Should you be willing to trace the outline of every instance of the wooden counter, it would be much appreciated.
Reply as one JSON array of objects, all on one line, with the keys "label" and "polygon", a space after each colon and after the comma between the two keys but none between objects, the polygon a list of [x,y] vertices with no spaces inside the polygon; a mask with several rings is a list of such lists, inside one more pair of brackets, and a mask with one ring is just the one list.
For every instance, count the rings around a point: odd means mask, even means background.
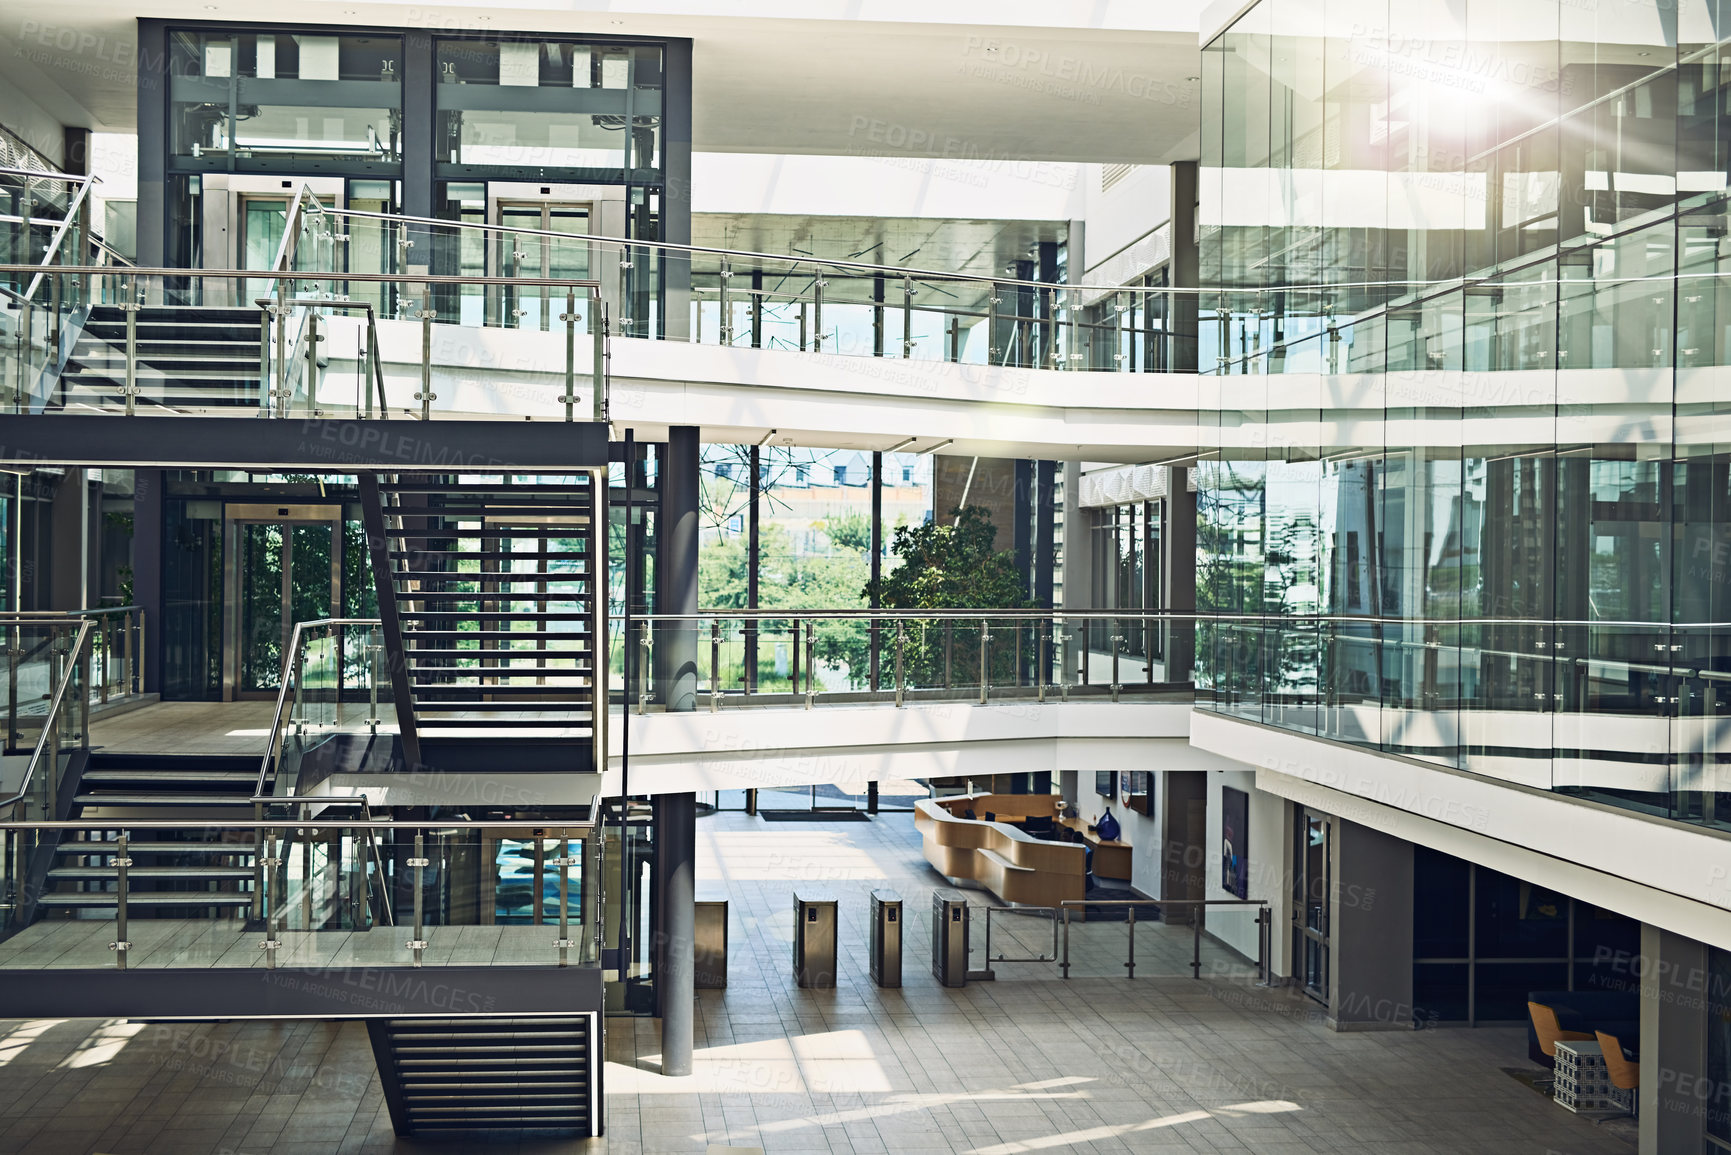
[{"label": "wooden counter", "polygon": [[1096,877],[1129,881],[1132,875],[1131,844],[1118,840],[1101,839],[1090,827],[1084,818],[1058,818],[1058,824],[1078,834],[1084,843],[1093,849],[1092,870]]},{"label": "wooden counter", "polygon": [[921,834],[924,856],[947,879],[976,881],[1005,902],[1039,906],[1056,906],[1060,901],[1085,898],[1086,852],[1081,844],[1040,840],[1005,822],[958,817],[971,809],[978,817],[988,812],[1001,816],[1055,816],[1056,795],[972,795],[915,801],[915,825]]}]

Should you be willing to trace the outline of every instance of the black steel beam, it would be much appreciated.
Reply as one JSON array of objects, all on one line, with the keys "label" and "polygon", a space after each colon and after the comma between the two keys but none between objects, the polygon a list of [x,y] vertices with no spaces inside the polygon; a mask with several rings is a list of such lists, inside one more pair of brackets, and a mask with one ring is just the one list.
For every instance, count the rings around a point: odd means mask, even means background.
[{"label": "black steel beam", "polygon": [[412,772],[422,766],[412,693],[386,533],[382,503],[377,474],[363,472],[358,475],[364,522],[378,606],[385,657],[391,679],[393,703],[399,724],[403,758]]},{"label": "black steel beam", "polygon": [[371,468],[392,472],[563,472],[603,466],[608,460],[607,426],[589,422],[454,420],[268,418],[215,416],[139,416],[49,413],[45,414],[0,414],[0,465],[52,464],[100,467],[227,469],[345,473]]},{"label": "black steel beam", "polygon": [[[9,970],[0,990],[0,1017],[146,1018],[156,1020],[276,1019],[287,1018],[356,1019],[415,1016],[520,1016],[601,1011],[603,976],[597,968],[518,966],[269,968],[83,969]],[[400,928],[378,927],[367,934],[402,935]]]}]

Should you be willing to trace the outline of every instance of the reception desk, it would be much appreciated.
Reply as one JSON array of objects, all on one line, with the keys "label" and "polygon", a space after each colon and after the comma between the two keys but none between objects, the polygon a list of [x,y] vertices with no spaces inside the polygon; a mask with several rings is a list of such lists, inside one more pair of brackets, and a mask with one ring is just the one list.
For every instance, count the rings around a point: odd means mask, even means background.
[{"label": "reception desk", "polygon": [[1103,839],[1082,818],[1059,818],[1058,824],[1073,832],[1082,842],[1093,849],[1092,870],[1096,878],[1130,881],[1132,874],[1131,845],[1123,841]]},{"label": "reception desk", "polygon": [[[975,883],[1008,903],[1047,907],[1086,897],[1086,852],[1081,844],[1041,840],[997,818],[1056,818],[1056,795],[996,795],[982,794],[918,800],[915,804],[915,825],[921,834],[924,856],[945,877],[956,883]],[[987,812],[996,816],[991,822],[985,819]]]}]

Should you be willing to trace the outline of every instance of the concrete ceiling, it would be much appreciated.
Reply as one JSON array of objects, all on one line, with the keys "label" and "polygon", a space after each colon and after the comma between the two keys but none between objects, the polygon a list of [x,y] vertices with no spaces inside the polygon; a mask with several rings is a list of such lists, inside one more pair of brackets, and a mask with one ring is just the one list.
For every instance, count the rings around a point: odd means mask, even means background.
[{"label": "concrete ceiling", "polygon": [[[1084,0],[912,3],[902,0],[810,0],[798,5],[775,0],[571,0],[560,6],[429,6],[347,0],[301,0],[288,11],[307,23],[443,29],[532,29],[566,33],[691,37],[694,42],[694,147],[697,151],[1150,163],[1194,157],[1200,71],[1196,4]],[[134,129],[136,99],[136,17],[260,21],[275,13],[252,0],[117,2],[113,0],[64,0],[50,7],[30,0],[0,0],[0,74],[63,123],[122,133]],[[1024,23],[966,23],[966,18]],[[742,7],[762,16],[732,16]],[[964,22],[935,23],[934,15]]]}]

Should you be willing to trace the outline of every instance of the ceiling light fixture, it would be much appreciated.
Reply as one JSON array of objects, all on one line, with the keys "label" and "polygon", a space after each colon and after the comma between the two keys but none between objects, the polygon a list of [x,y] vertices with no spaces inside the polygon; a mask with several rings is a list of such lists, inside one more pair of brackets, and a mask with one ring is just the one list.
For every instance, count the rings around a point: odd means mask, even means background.
[{"label": "ceiling light fixture", "polygon": [[765,445],[775,436],[778,431],[774,429],[770,429],[757,443],[757,447],[761,447]]},{"label": "ceiling light fixture", "polygon": [[950,446],[954,443],[954,439],[946,439],[919,452],[928,455],[935,454],[937,450]]},{"label": "ceiling light fixture", "polygon": [[915,442],[919,438],[911,436],[881,451],[885,453],[895,453]]}]

